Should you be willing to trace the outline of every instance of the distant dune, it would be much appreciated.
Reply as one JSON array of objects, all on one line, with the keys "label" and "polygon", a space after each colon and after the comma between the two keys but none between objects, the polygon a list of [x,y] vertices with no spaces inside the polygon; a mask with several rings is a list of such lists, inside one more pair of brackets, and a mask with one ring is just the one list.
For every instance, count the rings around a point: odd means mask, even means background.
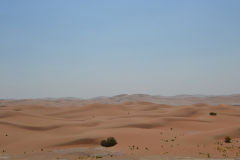
[{"label": "distant dune", "polygon": [[122,95],[118,95],[110,97],[98,97],[89,99],[71,98],[54,98],[32,99],[22,99],[18,100],[10,99],[0,99],[0,107],[9,106],[17,106],[22,105],[27,106],[27,105],[31,106],[33,104],[36,106],[50,106],[54,107],[69,106],[80,106],[88,104],[98,103],[107,104],[115,104],[129,102],[138,102],[140,101],[145,102],[149,102],[158,104],[177,105],[189,105],[201,103],[210,104],[212,105],[223,104],[235,105],[236,106],[240,105],[240,94],[231,95],[213,96],[193,95],[189,95],[167,96],[157,96],[142,94],[135,94],[131,95],[125,94],[120,94]]},{"label": "distant dune", "polygon": [[131,102],[141,101],[155,103],[159,104],[178,105],[188,105],[200,103],[213,104],[211,105],[222,104],[231,104],[229,105],[236,104],[240,104],[240,94],[230,95],[215,96],[193,95],[189,95],[169,96],[155,96],[143,94],[135,94],[131,95],[124,94],[111,97],[104,97],[89,99],[88,102],[103,103],[121,103],[130,101]]},{"label": "distant dune", "polygon": [[[171,97],[166,97],[143,95],[121,95],[108,98],[99,98],[88,100],[71,99],[43,100],[2,100],[0,110],[0,124],[1,132],[0,141],[1,149],[6,149],[8,154],[27,156],[27,153],[32,153],[50,154],[52,150],[73,149],[71,148],[99,147],[100,140],[113,135],[118,140],[118,145],[112,148],[105,149],[106,151],[134,156],[144,155],[175,156],[183,156],[200,157],[205,158],[209,156],[214,157],[239,157],[240,153],[240,108],[228,104],[239,103],[239,95],[232,96],[204,97],[181,96]],[[177,102],[186,103],[200,103],[198,104],[173,106],[168,104],[177,104]],[[223,141],[226,136],[232,137],[232,143],[227,144]],[[203,104],[207,102],[210,103],[230,103],[217,105]],[[217,116],[210,116],[209,112],[216,112]],[[166,104],[160,104],[152,103],[152,101],[160,103],[169,102]]]}]

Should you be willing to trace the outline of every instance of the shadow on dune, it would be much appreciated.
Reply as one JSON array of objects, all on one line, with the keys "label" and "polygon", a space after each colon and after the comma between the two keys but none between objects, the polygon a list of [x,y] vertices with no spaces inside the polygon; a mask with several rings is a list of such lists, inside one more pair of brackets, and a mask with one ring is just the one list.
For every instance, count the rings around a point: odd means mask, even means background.
[{"label": "shadow on dune", "polygon": [[0,122],[0,124],[12,126],[22,129],[25,129],[35,131],[46,131],[51,130],[62,127],[61,125],[44,126],[30,126],[18,124],[7,122]]},{"label": "shadow on dune", "polygon": [[98,145],[99,143],[99,139],[97,138],[82,138],[84,139],[79,139],[67,142],[66,142],[59,144],[53,146],[55,147],[70,146],[75,145]]}]

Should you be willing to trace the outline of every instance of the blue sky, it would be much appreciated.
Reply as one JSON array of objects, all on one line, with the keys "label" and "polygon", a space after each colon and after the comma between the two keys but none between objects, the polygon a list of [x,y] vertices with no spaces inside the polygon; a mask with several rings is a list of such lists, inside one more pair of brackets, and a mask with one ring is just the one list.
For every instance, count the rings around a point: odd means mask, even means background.
[{"label": "blue sky", "polygon": [[72,0],[1,0],[0,6],[0,98],[30,98],[53,97],[79,97],[86,98],[98,96],[108,96],[125,93],[131,94],[136,93],[142,93],[158,95],[195,94],[229,94],[240,93],[240,0],[234,0],[123,0],[119,1],[105,0],[88,0],[84,1]]}]

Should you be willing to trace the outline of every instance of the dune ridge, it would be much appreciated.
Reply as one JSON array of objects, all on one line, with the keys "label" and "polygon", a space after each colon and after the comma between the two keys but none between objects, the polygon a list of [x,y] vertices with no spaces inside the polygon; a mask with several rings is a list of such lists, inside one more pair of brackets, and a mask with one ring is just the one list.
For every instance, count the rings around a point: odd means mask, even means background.
[{"label": "dune ridge", "polygon": [[139,102],[143,104],[153,103],[157,104],[178,105],[185,105],[202,104],[200,103],[214,105],[223,104],[227,104],[235,106],[239,106],[240,104],[240,94],[224,95],[207,95],[209,96],[201,95],[185,95],[167,96],[163,96],[143,94],[120,94],[122,95],[118,95],[109,97],[103,97],[105,96],[86,99],[78,98],[52,98],[30,99],[0,99],[0,108],[3,108],[7,106],[17,106],[22,105],[26,107],[27,106],[31,107],[34,103],[35,106],[44,107],[44,106],[53,107],[66,107],[64,106],[75,107],[82,106],[88,104],[95,104],[93,103],[102,104],[121,104],[125,103],[126,104],[131,105],[131,103],[139,103]]}]

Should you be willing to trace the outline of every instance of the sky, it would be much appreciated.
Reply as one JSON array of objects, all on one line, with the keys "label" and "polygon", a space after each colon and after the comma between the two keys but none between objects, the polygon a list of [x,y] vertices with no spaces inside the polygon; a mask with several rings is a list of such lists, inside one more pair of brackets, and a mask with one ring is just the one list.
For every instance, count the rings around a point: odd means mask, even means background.
[{"label": "sky", "polygon": [[211,95],[234,94],[240,93],[240,0],[234,0],[121,0],[117,1],[109,0],[88,0],[84,1],[74,0],[1,0],[0,5],[0,99],[11,98],[19,98],[72,97],[87,98],[99,96],[109,96],[121,94],[138,94],[165,95],[198,94]]}]

